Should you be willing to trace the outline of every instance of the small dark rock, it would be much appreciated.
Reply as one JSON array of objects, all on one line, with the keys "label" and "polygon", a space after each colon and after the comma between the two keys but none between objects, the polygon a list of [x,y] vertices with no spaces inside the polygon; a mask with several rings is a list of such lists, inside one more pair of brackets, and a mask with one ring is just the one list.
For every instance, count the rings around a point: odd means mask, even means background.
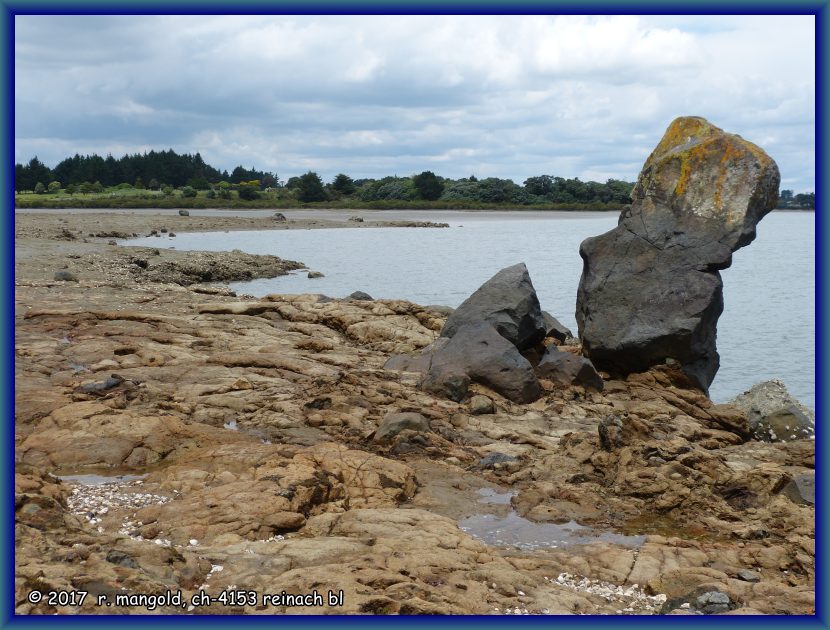
[{"label": "small dark rock", "polygon": [[332,401],[330,397],[322,397],[320,398],[316,398],[309,402],[304,405],[307,409],[314,409],[319,410],[330,409]]},{"label": "small dark rock", "polygon": [[460,402],[466,398],[471,379],[462,369],[452,369],[448,367],[438,367],[429,370],[419,386],[425,391],[446,397],[453,401]]},{"label": "small dark rock", "polygon": [[787,483],[781,491],[786,496],[791,499],[794,503],[802,505],[815,505],[815,471],[794,475],[791,481]]},{"label": "small dark rock", "polygon": [[348,299],[364,301],[372,301],[374,298],[368,294],[362,291],[355,291],[348,296]]},{"label": "small dark rock", "polygon": [[311,279],[324,277],[324,275],[322,272],[314,271],[309,271],[307,275],[308,278]]},{"label": "small dark rock", "polygon": [[622,420],[616,415],[605,416],[599,423],[598,428],[599,439],[601,447],[607,451],[612,451],[624,446],[623,429]]},{"label": "small dark rock", "polygon": [[727,594],[716,591],[708,591],[697,597],[695,604],[697,609],[706,614],[714,614],[726,612],[731,608],[731,600]]},{"label": "small dark rock", "polygon": [[121,551],[113,549],[107,553],[106,560],[111,563],[123,567],[135,569],[140,569],[139,565],[133,557]]},{"label": "small dark rock", "polygon": [[287,220],[284,214],[279,212],[277,212],[273,214],[271,218],[275,221],[280,222],[284,222]]},{"label": "small dark rock", "polygon": [[499,465],[514,463],[520,461],[517,457],[498,452],[492,452],[479,460],[478,465],[480,468],[491,469]]},{"label": "small dark rock", "polygon": [[54,276],[54,280],[59,281],[63,281],[78,282],[78,278],[75,274],[68,270],[62,269],[55,272]]},{"label": "small dark rock", "polygon": [[757,572],[747,569],[743,569],[737,572],[737,579],[747,582],[755,583],[760,582],[761,576]]},{"label": "small dark rock", "polygon": [[374,435],[373,441],[382,441],[387,440],[395,436],[404,430],[409,430],[421,432],[429,432],[431,429],[428,421],[421,413],[409,412],[395,413],[393,412],[386,415]]},{"label": "small dark rock", "polygon": [[472,415],[492,414],[495,410],[493,401],[488,396],[480,395],[471,396],[469,407]]},{"label": "small dark rock", "polygon": [[537,367],[537,372],[541,378],[548,379],[560,386],[579,385],[601,391],[605,385],[589,359],[559,350],[554,345],[550,345],[546,349]]},{"label": "small dark rock", "polygon": [[184,209],[179,209],[178,212],[179,216],[189,216],[189,211]]}]

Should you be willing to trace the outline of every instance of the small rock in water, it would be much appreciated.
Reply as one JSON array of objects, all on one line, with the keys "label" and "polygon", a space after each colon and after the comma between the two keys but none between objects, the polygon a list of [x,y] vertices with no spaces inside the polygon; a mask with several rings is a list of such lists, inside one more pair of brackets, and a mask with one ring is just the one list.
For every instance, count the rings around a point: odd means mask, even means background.
[{"label": "small rock in water", "polygon": [[311,279],[324,277],[324,275],[322,272],[314,271],[309,271],[307,275],[308,278]]},{"label": "small rock in water", "polygon": [[184,209],[179,209],[178,212],[179,216],[189,216],[189,211]]}]

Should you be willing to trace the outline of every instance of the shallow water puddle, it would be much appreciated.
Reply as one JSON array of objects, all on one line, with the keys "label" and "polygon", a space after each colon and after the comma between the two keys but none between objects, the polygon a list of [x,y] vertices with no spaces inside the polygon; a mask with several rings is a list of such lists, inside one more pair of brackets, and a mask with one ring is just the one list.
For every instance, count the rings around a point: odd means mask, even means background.
[{"label": "shallow water puddle", "polygon": [[143,479],[148,475],[144,474],[139,475],[129,474],[106,475],[104,474],[86,474],[62,475],[52,474],[65,483],[83,486],[95,486],[109,484],[126,484]]},{"label": "shallow water puddle", "polygon": [[[503,547],[512,547],[526,551],[557,548],[601,542],[636,548],[641,546],[645,540],[645,536],[635,535],[626,535],[592,529],[572,521],[563,524],[545,523],[536,523],[521,516],[512,508],[504,517],[493,514],[481,514],[470,516],[459,521],[459,528],[489,545]],[[483,488],[478,491],[481,496],[480,503],[503,505],[508,505],[515,492],[500,493],[490,488]]]}]

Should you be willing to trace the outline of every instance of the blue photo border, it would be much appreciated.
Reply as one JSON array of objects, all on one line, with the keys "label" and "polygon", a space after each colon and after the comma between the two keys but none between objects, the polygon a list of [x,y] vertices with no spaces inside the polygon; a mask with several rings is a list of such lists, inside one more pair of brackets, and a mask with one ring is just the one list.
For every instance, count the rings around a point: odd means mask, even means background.
[{"label": "blue photo border", "polygon": [[[826,65],[828,46],[825,39],[830,30],[829,1],[768,2],[699,0],[676,3],[649,1],[524,0],[515,4],[504,0],[426,0],[401,2],[333,0],[284,1],[274,0],[210,0],[202,2],[195,0],[129,0],[121,3],[110,0],[0,0],[0,45],[4,51],[0,70],[3,90],[2,131],[3,162],[0,177],[3,204],[2,261],[0,268],[4,300],[2,312],[3,344],[2,430],[0,434],[2,475],[2,513],[0,551],[0,627],[102,626],[116,622],[134,626],[172,627],[182,624],[203,626],[246,625],[312,628],[334,625],[420,625],[458,627],[533,625],[587,627],[613,625],[667,625],[684,624],[713,626],[828,627],[828,594],[826,576],[826,543],[822,537],[826,521],[826,473],[827,433],[824,429],[827,343],[822,324],[827,314],[827,251],[822,247],[828,240],[826,184],[830,179],[826,159],[828,143],[826,121],[827,94]],[[14,15],[26,14],[459,14],[653,14],[658,15],[703,14],[712,15],[797,14],[816,16],[816,213],[816,340],[816,494],[816,612],[815,616],[769,617],[710,616],[706,617],[525,617],[454,616],[438,619],[328,616],[290,617],[123,616],[45,617],[14,616],[14,185]]]}]

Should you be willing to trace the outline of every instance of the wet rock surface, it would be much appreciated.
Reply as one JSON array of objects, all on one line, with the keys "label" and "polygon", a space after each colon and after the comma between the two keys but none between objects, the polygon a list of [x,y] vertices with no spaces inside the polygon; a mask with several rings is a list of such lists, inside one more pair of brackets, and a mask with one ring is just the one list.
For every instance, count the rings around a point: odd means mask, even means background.
[{"label": "wet rock surface", "polygon": [[[715,592],[729,596],[729,611],[708,614],[811,614],[815,605],[815,509],[787,487],[815,468],[815,441],[765,442],[752,439],[747,413],[731,405],[716,405],[689,384],[679,366],[665,365],[605,382],[601,393],[577,385],[545,388],[532,404],[516,403],[480,381],[468,383],[468,397],[485,396],[493,402],[492,413],[473,414],[469,405],[422,390],[418,373],[383,368],[392,354],[416,354],[437,340],[447,314],[400,300],[320,300],[319,295],[275,296],[255,300],[199,285],[115,280],[91,267],[81,283],[54,283],[29,241],[17,250],[15,321],[15,611],[19,614],[276,614],[655,614],[670,599]],[[343,592],[343,606],[240,605],[190,609],[166,605],[154,609],[97,607],[93,594],[182,592],[186,600],[202,590],[212,596],[239,589],[268,593]],[[568,546],[527,548],[519,534],[571,523],[600,534]],[[510,514],[528,530],[509,530],[502,544],[461,530],[459,522],[475,516],[504,520]],[[372,438],[391,414],[421,414],[430,431],[403,430],[381,442]],[[80,590],[91,593],[81,606],[57,606],[29,601],[30,591]],[[102,244],[85,251],[104,269],[120,264],[119,253]],[[603,447],[598,423],[611,416],[616,438]],[[73,216],[85,233],[94,229]],[[79,242],[50,240],[65,247]]]},{"label": "wet rock surface", "polygon": [[673,121],[643,167],[632,193],[632,206],[621,214],[618,226],[606,234],[584,240],[580,250],[584,265],[577,298],[577,322],[585,353],[599,369],[624,374],[644,371],[671,358],[680,362],[686,375],[699,387],[707,392],[720,363],[716,348],[716,325],[723,308],[722,283],[719,271],[730,266],[732,253],[755,239],[755,225],[776,205],[780,176],[775,162],[760,148],[736,135],[726,133],[702,118],[686,117]]}]

